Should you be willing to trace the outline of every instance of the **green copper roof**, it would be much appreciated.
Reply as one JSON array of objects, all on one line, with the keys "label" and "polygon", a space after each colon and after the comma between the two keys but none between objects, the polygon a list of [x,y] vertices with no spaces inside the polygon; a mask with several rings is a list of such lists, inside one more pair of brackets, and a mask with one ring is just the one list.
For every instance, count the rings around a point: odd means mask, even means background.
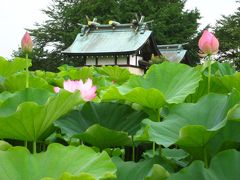
[{"label": "green copper roof", "polygon": [[[85,33],[79,33],[71,46],[61,53],[72,55],[108,55],[117,54],[115,55],[122,54],[132,54],[138,51],[148,40],[152,41],[152,31],[148,30],[136,30],[130,27],[118,28],[97,28],[89,31]],[[153,49],[153,53],[156,54],[156,50],[159,53],[157,46]],[[153,44],[155,43],[150,43]]]},{"label": "green copper roof", "polygon": [[187,51],[183,49],[182,44],[173,44],[169,45],[158,45],[159,50],[163,56],[165,56],[169,61],[174,62],[180,62],[184,57]]}]

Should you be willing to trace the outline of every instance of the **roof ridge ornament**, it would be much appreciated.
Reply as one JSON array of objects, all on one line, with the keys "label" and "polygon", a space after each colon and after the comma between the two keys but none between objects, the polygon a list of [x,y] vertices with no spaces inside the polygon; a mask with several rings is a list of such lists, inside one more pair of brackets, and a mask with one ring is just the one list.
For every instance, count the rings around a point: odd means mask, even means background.
[{"label": "roof ridge ornament", "polygon": [[135,27],[135,32],[141,31],[140,32],[142,35],[145,31],[146,30],[148,29],[148,24],[153,22],[155,21],[151,20],[146,22],[144,22],[145,16],[142,15],[140,19],[140,21],[137,15],[136,13],[135,17],[136,15],[136,19],[133,19],[132,22],[133,27]]},{"label": "roof ridge ornament", "polygon": [[136,17],[137,18],[133,19],[131,23],[123,24],[120,23],[116,21],[112,20],[109,21],[108,24],[101,24],[97,22],[97,18],[95,16],[91,22],[90,18],[86,15],[87,23],[87,25],[80,24],[81,28],[81,36],[87,35],[89,34],[91,30],[106,29],[110,29],[112,28],[114,30],[118,28],[129,28],[133,30],[136,33],[140,32],[140,34],[144,34],[145,31],[149,29],[148,26],[148,24],[153,22],[153,20],[145,22],[144,23],[145,16],[141,16],[140,21],[137,15],[135,15]]},{"label": "roof ridge ornament", "polygon": [[93,18],[92,22],[86,14],[86,18],[87,20],[88,26],[95,27],[100,25],[101,24],[97,22],[97,18],[95,16],[94,19]]}]

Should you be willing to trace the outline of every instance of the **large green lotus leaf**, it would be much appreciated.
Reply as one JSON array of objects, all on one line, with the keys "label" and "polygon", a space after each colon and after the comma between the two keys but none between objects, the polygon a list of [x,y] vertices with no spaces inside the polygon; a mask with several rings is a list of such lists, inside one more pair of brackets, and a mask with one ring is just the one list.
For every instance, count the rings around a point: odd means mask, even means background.
[{"label": "large green lotus leaf", "polygon": [[234,88],[240,91],[240,72],[238,72],[233,75],[227,75],[222,77],[221,80],[222,83],[224,87],[228,89],[229,92],[232,91],[233,87]]},{"label": "large green lotus leaf", "polygon": [[[22,90],[26,88],[26,73],[24,72],[16,74],[10,76],[6,78],[3,85],[5,90],[12,92]],[[41,78],[36,76],[31,76],[30,74],[29,79],[29,87],[34,88],[39,88],[48,89],[52,91],[53,91],[53,87],[48,84],[48,82]]]},{"label": "large green lotus leaf", "polygon": [[[155,109],[160,107],[154,107],[155,103],[151,104],[152,99],[158,98],[161,104],[166,101],[169,103],[178,103],[183,102],[186,97],[190,94],[194,93],[201,79],[201,75],[200,72],[186,65],[168,62],[164,62],[164,63],[156,65],[156,64],[151,66],[147,73],[144,77],[138,76],[131,76],[129,80],[124,84],[118,88],[118,94],[122,95],[117,99],[121,99],[130,100],[125,96],[130,93],[135,94],[136,98],[130,102],[134,102],[138,99],[143,99],[139,102],[135,102],[144,106]],[[110,100],[116,98],[115,94],[111,94],[111,90],[104,93],[103,99]],[[153,91],[155,88],[154,94],[150,100],[148,99],[151,95],[149,91]],[[143,97],[140,95],[142,94],[146,95]],[[137,91],[136,93],[131,91]],[[143,91],[142,93],[138,91]],[[149,95],[147,96],[147,92]],[[147,103],[145,102],[150,101]]]},{"label": "large green lotus leaf", "polygon": [[222,76],[227,75],[232,75],[236,73],[236,70],[228,63],[221,63],[216,61],[213,65],[212,63],[212,68],[211,66],[212,71],[214,74]]},{"label": "large green lotus leaf", "polygon": [[112,159],[115,164],[117,167],[117,180],[125,180],[129,179],[134,180],[144,180],[142,179],[149,180],[166,180],[169,175],[168,171],[163,168],[159,163],[161,163],[161,161],[160,159],[156,157],[152,159],[149,159],[141,161],[136,163],[131,161],[127,162],[122,161],[119,157],[113,157]]},{"label": "large green lotus leaf", "polygon": [[240,122],[232,121],[228,121],[226,125],[221,129],[220,130],[217,135],[212,138],[207,145],[208,152],[210,156],[214,156],[217,152],[228,149],[235,148],[237,149],[240,148]]},{"label": "large green lotus leaf", "polygon": [[[86,103],[80,110],[76,110],[71,112],[54,123],[56,125],[61,128],[62,133],[66,135],[69,139],[70,137],[77,136],[87,142],[98,146],[99,144],[102,147],[112,146],[113,144],[118,145],[122,145],[122,143],[129,144],[128,134],[133,136],[140,127],[140,122],[148,116],[143,112],[134,110],[129,106],[124,104],[114,103]],[[114,140],[113,137],[118,138]],[[109,141],[103,140],[108,139]]]},{"label": "large green lotus leaf", "polygon": [[93,78],[93,74],[94,70],[93,67],[85,67],[79,68],[68,66],[62,67],[64,66],[60,67],[60,71],[61,70],[58,74],[58,76],[63,77],[65,79],[79,80],[80,79],[84,81],[88,78]]},{"label": "large green lotus leaf", "polygon": [[132,141],[130,137],[129,138],[128,133],[121,131],[115,131],[101,126],[97,124],[95,124],[91,126],[84,132],[83,133],[74,135],[73,137],[81,139],[84,142],[86,142],[92,145],[101,148],[99,149],[104,149],[109,147],[124,146],[130,146],[132,145]]},{"label": "large green lotus leaf", "polygon": [[66,91],[62,91],[57,94],[50,93],[49,91],[42,89],[34,89],[30,88],[22,91],[17,92],[11,97],[7,99],[1,104],[0,109],[0,138],[8,138],[21,140],[36,141],[39,139],[45,138],[51,131],[52,123],[60,117],[64,115],[71,110],[74,106],[79,104],[81,102],[81,98],[79,92],[71,93]]},{"label": "large green lotus leaf", "polygon": [[[217,76],[219,77],[227,75],[232,75],[237,71],[228,63],[222,63],[215,61],[211,61],[211,75]],[[203,65],[198,66],[197,69],[198,69],[206,76],[208,76],[208,72],[209,62],[206,61]]]},{"label": "large green lotus leaf", "polygon": [[165,98],[163,94],[158,90],[153,88],[147,89],[146,89],[139,87],[135,88],[124,94],[120,93],[116,87],[112,87],[103,95],[102,99],[106,101],[107,100],[124,100],[135,103],[139,104],[148,108],[154,109],[158,109],[162,107],[165,103]]},{"label": "large green lotus leaf", "polygon": [[0,151],[5,151],[12,147],[12,145],[11,145],[7,142],[0,140]]},{"label": "large green lotus leaf", "polygon": [[[76,176],[69,173],[65,173],[59,178],[52,178],[46,177],[48,178],[43,178],[40,180],[96,180],[96,178],[90,174],[88,173],[81,173],[81,174]],[[102,180],[114,180],[117,178],[112,176],[114,175],[110,174],[109,175],[105,175],[107,176],[103,178],[99,178]]]},{"label": "large green lotus leaf", "polygon": [[0,151],[0,179],[8,180],[12,179],[17,180],[22,180],[59,179],[67,179],[75,179],[74,176],[78,179],[81,177],[85,179],[84,177],[92,177],[95,179],[114,178],[116,169],[110,158],[106,152],[97,153],[89,147],[83,146],[76,147],[70,146],[66,147],[62,145],[58,144],[50,144],[46,152],[36,154],[31,154],[26,148],[20,147],[16,147],[12,148],[7,151]]},{"label": "large green lotus leaf", "polygon": [[194,161],[190,166],[183,169],[179,172],[170,176],[168,180],[188,180],[192,179],[197,180],[238,180],[240,176],[240,170],[239,172],[240,166],[240,152],[239,152],[235,150],[227,150],[217,154],[212,160],[210,165],[209,168],[205,168],[203,162],[201,161]]},{"label": "large green lotus leaf", "polygon": [[[186,102],[191,102],[195,103],[196,102],[202,97],[207,94],[208,94],[208,78],[204,76],[203,75],[203,79],[200,82],[198,88],[197,88],[195,93],[194,94],[190,94],[186,99]],[[225,77],[221,77],[213,75],[212,74],[211,79],[210,92],[214,93],[223,94],[227,94],[229,93],[234,89],[230,88],[226,88],[223,84],[221,79]]]},{"label": "large green lotus leaf", "polygon": [[164,95],[165,96],[168,103],[178,103],[183,102],[186,97],[190,94],[194,93],[196,88],[197,88],[200,80],[201,80],[201,76],[200,72],[195,70],[195,69],[183,64],[173,63],[169,62],[165,62],[161,64],[156,64],[151,66],[144,78],[139,78],[133,77],[136,79],[130,79],[129,84],[130,85],[136,87],[138,86],[146,88],[155,88],[160,90]]},{"label": "large green lotus leaf", "polygon": [[5,100],[14,95],[14,94],[11,93],[7,91],[3,91],[5,92],[0,93],[0,107],[1,105]]},{"label": "large green lotus leaf", "polygon": [[31,60],[22,58],[18,58],[18,57],[13,60],[14,61],[9,61],[5,59],[2,57],[0,57],[0,70],[1,68],[0,74],[1,76],[6,77],[11,75],[17,72],[24,70],[25,68],[30,66],[31,64]]},{"label": "large green lotus leaf", "polygon": [[97,71],[101,74],[107,76],[108,79],[115,82],[119,84],[121,84],[127,81],[129,78],[131,74],[130,73],[127,69],[116,66],[104,66],[97,69]]},{"label": "large green lotus leaf", "polygon": [[227,123],[219,132],[214,138],[209,141],[207,148],[208,148],[211,155],[213,155],[219,151],[226,149],[235,148],[239,148],[240,146],[240,105],[238,104],[228,112],[228,121]]},{"label": "large green lotus leaf", "polygon": [[195,104],[191,103],[186,103],[175,105],[170,108],[169,113],[166,117],[162,122],[153,122],[147,119],[143,121],[143,128],[138,132],[139,136],[136,137],[136,140],[148,140],[153,141],[166,147],[168,147],[173,144],[177,144],[192,154],[202,156],[202,152],[201,148],[205,146],[208,142],[221,128],[225,126],[227,119],[226,117],[229,110],[232,107],[240,100],[238,92],[235,92],[228,96],[226,95],[214,94],[212,93],[207,95],[202,98]]},{"label": "large green lotus leaf", "polygon": [[47,72],[39,70],[35,70],[37,71],[30,72],[34,75],[32,76],[36,76],[36,77],[44,79],[48,84],[55,86],[62,87],[64,79],[64,78],[59,76],[57,73],[51,72]]}]

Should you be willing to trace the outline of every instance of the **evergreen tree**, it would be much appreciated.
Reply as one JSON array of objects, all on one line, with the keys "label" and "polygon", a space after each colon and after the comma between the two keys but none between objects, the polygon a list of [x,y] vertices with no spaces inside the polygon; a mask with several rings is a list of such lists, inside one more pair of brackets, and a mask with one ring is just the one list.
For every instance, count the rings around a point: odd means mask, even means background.
[{"label": "evergreen tree", "polygon": [[[82,62],[74,58],[70,59],[63,58],[60,52],[70,46],[81,29],[81,24],[87,24],[86,15],[91,19],[95,17],[97,18],[99,23],[103,24],[108,23],[109,20],[114,20],[123,23],[130,23],[135,17],[137,13],[139,17],[142,15],[146,17],[145,21],[155,20],[150,27],[153,31],[158,44],[184,43],[190,41],[192,37],[196,34],[198,26],[197,20],[201,17],[197,10],[185,11],[184,9],[185,0],[107,0],[109,1],[101,0],[52,0],[52,4],[48,8],[42,11],[48,16],[48,20],[41,24],[36,24],[36,29],[28,29],[34,38],[35,50],[33,54],[33,65],[39,67],[39,63],[48,70],[53,70],[58,66],[65,63],[78,66]],[[51,52],[48,47],[52,48]]]},{"label": "evergreen tree", "polygon": [[218,38],[220,42],[220,54],[219,61],[227,61],[231,63],[235,66],[237,70],[240,70],[240,21],[240,7],[238,7],[237,11],[232,14],[228,16],[221,16],[223,17],[219,20],[218,20],[214,29],[215,29],[215,33]]}]

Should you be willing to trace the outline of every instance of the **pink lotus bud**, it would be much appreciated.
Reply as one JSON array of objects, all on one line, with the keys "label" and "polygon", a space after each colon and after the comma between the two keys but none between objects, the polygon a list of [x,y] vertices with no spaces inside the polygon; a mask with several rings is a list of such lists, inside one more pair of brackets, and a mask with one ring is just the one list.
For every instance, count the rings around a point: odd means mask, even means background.
[{"label": "pink lotus bud", "polygon": [[54,92],[57,93],[61,90],[60,89],[59,87],[54,87]]},{"label": "pink lotus bud", "polygon": [[[63,85],[64,89],[70,92],[76,92],[74,91],[79,90],[82,98],[85,101],[90,101],[96,97],[96,86],[94,86],[92,85],[92,81],[91,79],[87,79],[87,80],[84,84],[82,80],[78,81],[69,80],[65,81],[64,81]],[[57,93],[61,90],[60,89],[59,87],[54,87],[54,92]]]},{"label": "pink lotus bud", "polygon": [[21,44],[22,50],[24,53],[28,53],[32,52],[32,47],[33,45],[32,40],[28,32],[26,32],[23,37],[21,41]]},{"label": "pink lotus bud", "polygon": [[201,51],[205,54],[209,55],[216,54],[218,51],[219,46],[219,42],[217,38],[210,32],[208,30],[204,30],[202,35],[200,39],[199,40],[198,45]]}]

